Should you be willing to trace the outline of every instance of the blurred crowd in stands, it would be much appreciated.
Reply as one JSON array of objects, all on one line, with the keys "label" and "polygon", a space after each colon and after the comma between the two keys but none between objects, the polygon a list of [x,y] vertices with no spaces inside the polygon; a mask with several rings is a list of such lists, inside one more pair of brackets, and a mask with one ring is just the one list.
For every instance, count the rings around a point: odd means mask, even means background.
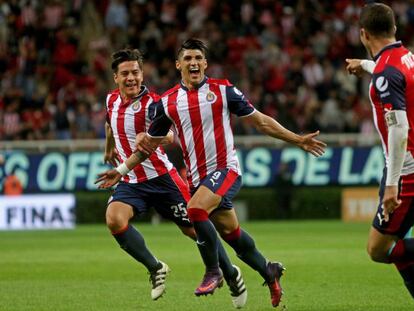
[{"label": "blurred crowd in stands", "polygon": [[[154,91],[162,93],[180,81],[175,66],[175,53],[181,42],[190,36],[206,40],[210,46],[208,75],[217,78],[226,78],[239,87],[256,107],[294,131],[307,132],[319,129],[325,133],[349,132],[372,133],[371,109],[367,95],[368,76],[362,79],[347,75],[344,58],[368,58],[360,42],[358,21],[359,9],[365,2],[360,0],[283,0],[279,1],[261,0],[129,0],[0,0],[0,140],[16,140],[104,138],[105,94],[114,87],[110,65],[111,53],[123,47],[139,48],[145,55],[145,83]],[[413,44],[414,16],[414,0],[387,1],[397,13],[398,36],[408,48]],[[255,134],[253,130],[235,119],[234,128],[236,135]]]}]

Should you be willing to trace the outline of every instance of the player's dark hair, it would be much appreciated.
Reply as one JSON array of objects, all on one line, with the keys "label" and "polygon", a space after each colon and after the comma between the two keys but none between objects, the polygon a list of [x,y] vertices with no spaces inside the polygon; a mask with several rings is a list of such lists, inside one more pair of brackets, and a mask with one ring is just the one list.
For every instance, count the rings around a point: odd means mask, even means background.
[{"label": "player's dark hair", "polygon": [[393,10],[388,6],[384,4],[380,3],[372,3],[364,6],[361,11],[359,23],[360,23],[360,27],[365,29],[368,33],[376,37],[383,38],[389,38],[395,36],[395,18]]},{"label": "player's dark hair", "polygon": [[177,59],[179,58],[184,50],[199,50],[204,54],[202,55],[206,56],[208,49],[207,44],[202,41],[194,38],[190,38],[183,42],[177,54]]},{"label": "player's dark hair", "polygon": [[122,49],[112,54],[112,62],[111,66],[112,70],[116,73],[118,69],[118,65],[126,61],[137,61],[141,70],[143,69],[143,57],[141,52],[137,49]]}]

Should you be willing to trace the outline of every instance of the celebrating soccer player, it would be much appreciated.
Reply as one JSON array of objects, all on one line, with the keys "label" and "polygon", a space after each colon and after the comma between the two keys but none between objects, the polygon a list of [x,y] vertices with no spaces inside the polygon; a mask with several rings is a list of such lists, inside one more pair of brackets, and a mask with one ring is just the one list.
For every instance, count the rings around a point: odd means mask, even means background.
[{"label": "celebrating soccer player", "polygon": [[379,192],[380,198],[379,206],[370,231],[367,250],[373,261],[384,263],[394,263],[399,271],[410,294],[414,297],[414,240],[411,236],[411,228],[414,222],[414,142],[412,130],[414,126],[414,56],[395,37],[396,29],[394,13],[390,7],[383,4],[376,3],[367,5],[362,10],[360,16],[360,35],[361,41],[374,61],[354,59],[347,59],[347,69],[352,74],[359,74],[362,69],[372,74],[372,82],[369,90],[371,102],[373,106],[375,124],[380,135],[386,158],[386,164]]},{"label": "celebrating soccer player", "polygon": [[[177,224],[184,234],[196,241],[196,236],[193,226],[188,217],[186,206],[190,196],[189,188],[180,177],[160,146],[144,161],[129,171],[121,170],[124,177],[109,200],[106,215],[107,226],[120,246],[137,261],[142,263],[149,271],[152,284],[151,296],[154,301],[165,293],[165,280],[169,270],[168,265],[158,260],[148,249],[141,234],[128,223],[135,213],[139,215],[147,211],[152,206],[164,217],[173,221]],[[114,73],[114,80],[119,88],[108,94],[106,104],[107,112],[105,161],[116,165],[117,160],[124,161],[133,154],[137,133],[146,131],[150,123],[149,112],[159,98],[157,94],[152,93],[142,84],[143,78],[143,62],[141,54],[138,50],[124,49],[113,54],[112,68]],[[232,265],[220,242],[218,248],[221,269],[231,292],[233,305],[238,308],[242,307],[246,303],[247,295],[240,269],[236,266]],[[162,142],[171,142],[173,137],[170,131]]]},{"label": "celebrating soccer player", "polygon": [[252,237],[245,231],[241,229],[231,201],[241,187],[241,171],[234,146],[229,114],[234,114],[253,124],[259,131],[268,135],[294,144],[316,156],[324,154],[325,144],[316,139],[318,132],[301,136],[289,131],[272,118],[256,110],[241,92],[227,80],[212,79],[205,76],[207,47],[203,41],[189,38],[181,47],[177,54],[176,67],[181,73],[182,82],[164,94],[161,101],[156,104],[151,125],[147,134],[138,136],[136,152],[116,170],[108,171],[101,175],[102,187],[113,186],[124,175],[149,156],[167,134],[172,124],[176,129],[183,152],[192,197],[188,204],[188,216],[193,223],[197,234],[197,242],[201,256],[206,267],[206,271],[201,283],[195,290],[196,296],[211,294],[222,282],[223,276],[219,268],[217,248],[218,242],[216,228],[224,240],[236,251],[238,257],[260,274],[269,288],[273,307],[279,306],[282,294],[280,281],[284,268],[281,263],[268,261],[258,250]]}]

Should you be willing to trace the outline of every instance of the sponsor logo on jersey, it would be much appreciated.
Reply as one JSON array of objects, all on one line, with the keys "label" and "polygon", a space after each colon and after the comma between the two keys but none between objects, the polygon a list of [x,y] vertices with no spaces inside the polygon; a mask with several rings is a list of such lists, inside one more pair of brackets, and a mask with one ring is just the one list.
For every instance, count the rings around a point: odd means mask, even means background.
[{"label": "sponsor logo on jersey", "polygon": [[382,76],[381,76],[379,77],[378,77],[375,83],[377,89],[381,92],[385,92],[387,90],[388,86],[388,82],[386,78]]},{"label": "sponsor logo on jersey", "polygon": [[217,97],[213,92],[209,91],[206,96],[206,98],[207,102],[212,103],[214,103],[217,99]]}]

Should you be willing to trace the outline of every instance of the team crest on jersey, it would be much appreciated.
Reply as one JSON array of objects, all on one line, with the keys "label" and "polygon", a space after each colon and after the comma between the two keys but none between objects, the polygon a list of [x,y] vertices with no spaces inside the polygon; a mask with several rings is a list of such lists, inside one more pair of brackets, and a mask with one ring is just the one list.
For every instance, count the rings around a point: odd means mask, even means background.
[{"label": "team crest on jersey", "polygon": [[206,96],[206,98],[207,102],[212,103],[214,103],[217,99],[217,97],[213,92],[209,91]]},{"label": "team crest on jersey", "polygon": [[141,105],[140,100],[136,100],[132,105],[132,110],[135,112],[139,112],[141,109]]}]

